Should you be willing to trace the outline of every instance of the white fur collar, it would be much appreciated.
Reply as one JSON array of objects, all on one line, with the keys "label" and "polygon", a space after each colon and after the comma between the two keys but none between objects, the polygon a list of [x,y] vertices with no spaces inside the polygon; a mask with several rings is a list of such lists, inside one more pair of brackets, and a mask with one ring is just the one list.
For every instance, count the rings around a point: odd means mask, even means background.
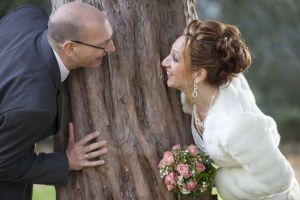
[{"label": "white fur collar", "polygon": [[[271,131],[275,141],[274,141],[278,146],[280,138],[277,129],[276,124],[273,119],[261,112],[261,110],[257,107],[254,96],[245,78],[241,73],[227,86],[220,86],[219,94],[206,119],[205,124],[204,136],[204,140],[209,139],[211,134],[214,134],[209,132],[222,132],[218,135],[219,139],[226,137],[230,134],[235,134],[239,135],[244,133],[231,133],[235,130],[239,130],[244,124],[246,119],[243,120],[244,117],[248,118],[259,118],[262,123],[267,123],[268,127],[264,127],[270,131]],[[181,93],[181,100],[184,112],[191,114],[192,112],[192,106],[187,104],[185,101],[185,97],[184,93]]]}]

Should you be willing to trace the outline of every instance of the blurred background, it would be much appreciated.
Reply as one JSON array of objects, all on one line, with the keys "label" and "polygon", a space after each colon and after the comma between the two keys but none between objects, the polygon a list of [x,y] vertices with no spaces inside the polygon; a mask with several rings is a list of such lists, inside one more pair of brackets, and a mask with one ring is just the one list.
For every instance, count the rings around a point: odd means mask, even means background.
[{"label": "blurred background", "polygon": [[[244,39],[252,52],[254,58],[252,66],[246,74],[246,76],[253,91],[258,105],[265,113],[273,117],[276,121],[282,138],[280,148],[290,161],[295,169],[299,181],[300,179],[300,90],[298,87],[300,82],[300,0],[253,0],[249,1],[233,0],[197,0],[197,6],[198,18],[203,20],[207,19],[220,21],[238,26]],[[8,10],[26,2],[34,3],[44,7],[50,14],[51,10],[51,0],[1,0],[0,5],[0,17],[2,17]],[[38,151],[51,151],[51,142],[38,144]],[[40,200],[53,199],[54,190],[50,187],[50,193],[43,196],[34,196]],[[42,186],[35,186],[35,195],[49,191]]]},{"label": "blurred background", "polygon": [[51,11],[51,0],[1,0],[0,3],[0,18],[1,18],[11,9],[15,8],[20,5],[28,3],[35,4],[40,6],[47,10],[49,14]]},{"label": "blurred background", "polygon": [[296,171],[297,178],[300,180],[300,90],[298,87],[300,84],[300,0],[253,0],[249,1],[233,0],[197,0],[197,8],[198,18],[202,20],[217,20],[238,26],[246,43],[252,52],[253,56],[253,63],[251,67],[245,74],[256,98],[256,102],[263,112],[273,117],[277,123],[281,139],[280,149],[286,155]]},{"label": "blurred background", "polygon": [[249,1],[227,0],[197,0],[198,19],[214,19],[238,26],[245,40],[254,56],[252,67],[246,74],[247,78],[256,98],[257,103],[263,111],[275,119],[282,137],[282,142],[289,142],[300,141],[300,90],[298,87],[300,83],[299,75],[300,71],[300,0],[253,0]]}]

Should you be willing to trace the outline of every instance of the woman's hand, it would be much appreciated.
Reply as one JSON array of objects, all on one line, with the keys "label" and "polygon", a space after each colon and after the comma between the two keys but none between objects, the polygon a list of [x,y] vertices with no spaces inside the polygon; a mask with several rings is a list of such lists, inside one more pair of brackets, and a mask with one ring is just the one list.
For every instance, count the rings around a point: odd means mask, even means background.
[{"label": "woman's hand", "polygon": [[[107,153],[107,148],[104,146],[108,143],[104,140],[99,140],[99,138],[98,138],[100,134],[99,132],[93,132],[80,139],[80,140],[75,143],[74,135],[74,128],[73,123],[69,123],[69,139],[68,144],[67,151],[66,151],[69,163],[69,170],[80,170],[85,167],[89,167],[98,166],[105,164],[105,161],[100,159],[100,155],[101,156]],[[89,144],[89,140],[90,141],[97,138],[97,142],[96,142]],[[88,160],[90,159],[94,159],[92,161]]]}]

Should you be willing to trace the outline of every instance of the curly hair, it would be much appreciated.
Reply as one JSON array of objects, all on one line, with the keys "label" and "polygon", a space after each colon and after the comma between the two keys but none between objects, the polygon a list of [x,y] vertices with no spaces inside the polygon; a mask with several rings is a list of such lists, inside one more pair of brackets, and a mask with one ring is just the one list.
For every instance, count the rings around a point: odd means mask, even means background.
[{"label": "curly hair", "polygon": [[186,27],[183,34],[186,38],[186,41],[184,53],[184,58],[186,65],[186,75],[188,75],[192,72],[204,68],[207,72],[206,80],[210,85],[218,86],[230,83],[233,77],[249,68],[251,64],[251,54],[248,48],[242,39],[239,29],[235,26],[215,21],[209,21],[193,20]]}]

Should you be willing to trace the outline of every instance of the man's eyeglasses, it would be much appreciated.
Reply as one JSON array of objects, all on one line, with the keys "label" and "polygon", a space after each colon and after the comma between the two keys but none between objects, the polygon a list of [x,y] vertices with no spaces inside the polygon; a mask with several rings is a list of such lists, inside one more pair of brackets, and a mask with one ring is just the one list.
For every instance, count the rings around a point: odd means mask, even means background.
[{"label": "man's eyeglasses", "polygon": [[109,39],[102,43],[104,44],[101,46],[97,46],[89,44],[79,41],[75,40],[70,40],[73,42],[81,44],[92,47],[98,49],[105,50],[106,47],[111,39],[112,38]]}]

